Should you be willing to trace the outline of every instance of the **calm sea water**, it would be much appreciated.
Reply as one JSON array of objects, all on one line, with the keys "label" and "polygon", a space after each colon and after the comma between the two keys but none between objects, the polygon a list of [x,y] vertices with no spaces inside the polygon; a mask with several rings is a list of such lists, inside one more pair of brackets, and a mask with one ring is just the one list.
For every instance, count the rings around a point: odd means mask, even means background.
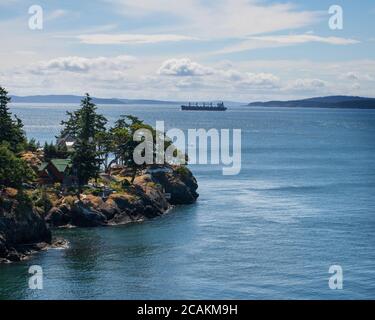
[{"label": "calm sea water", "polygon": [[[153,124],[158,120],[165,120],[167,128],[242,128],[242,172],[236,176],[222,176],[220,166],[195,166],[191,167],[199,182],[200,199],[195,205],[177,208],[166,216],[141,224],[129,226],[58,231],[59,235],[70,241],[70,248],[65,250],[52,250],[35,255],[31,260],[17,264],[0,266],[0,299],[224,299],[375,299],[375,111],[363,110],[291,109],[275,109],[232,107],[226,113],[180,112],[178,106],[104,106],[99,109],[113,122],[120,114],[134,114]],[[11,110],[23,118],[28,136],[42,141],[52,140],[58,131],[58,124],[67,109],[66,105],[14,105]],[[44,289],[37,291],[28,290],[28,267],[35,264],[44,267]],[[344,288],[340,291],[328,289],[329,270],[331,265],[341,265],[344,273]]]}]

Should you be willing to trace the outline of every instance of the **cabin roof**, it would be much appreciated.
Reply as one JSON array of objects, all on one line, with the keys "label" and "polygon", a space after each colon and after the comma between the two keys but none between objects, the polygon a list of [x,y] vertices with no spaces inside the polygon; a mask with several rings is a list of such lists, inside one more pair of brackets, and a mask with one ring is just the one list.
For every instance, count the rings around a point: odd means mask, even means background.
[{"label": "cabin roof", "polygon": [[47,168],[48,164],[48,162],[43,162],[39,165],[38,169],[39,171],[43,171]]},{"label": "cabin roof", "polygon": [[71,164],[71,160],[69,159],[51,159],[51,161],[50,161],[55,167],[59,172],[64,173],[67,168],[70,167]]},{"label": "cabin roof", "polygon": [[63,173],[64,173],[67,168],[71,166],[71,160],[69,159],[52,159],[48,162],[43,162],[38,168],[39,171],[41,172],[47,169],[47,168],[50,163],[56,168],[58,172]]}]

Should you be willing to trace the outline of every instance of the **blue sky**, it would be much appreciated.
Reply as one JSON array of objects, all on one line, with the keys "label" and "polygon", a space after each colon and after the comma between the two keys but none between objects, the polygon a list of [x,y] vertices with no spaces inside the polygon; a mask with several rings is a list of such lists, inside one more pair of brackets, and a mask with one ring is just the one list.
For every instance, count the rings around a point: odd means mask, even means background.
[{"label": "blue sky", "polygon": [[[234,0],[137,0],[49,1],[0,0],[0,26],[2,42],[0,49],[0,85],[4,86],[13,94],[81,94],[87,91],[96,96],[130,98],[203,100],[222,99],[245,101],[295,98],[334,94],[346,94],[374,96],[375,72],[375,0],[358,1],[348,0],[335,2],[322,0],[306,1]],[[327,11],[331,5],[339,5],[343,8],[344,30],[331,30],[328,23],[330,16]],[[31,5],[39,5],[43,10],[43,30],[32,30],[27,26],[31,16],[28,12]]]}]

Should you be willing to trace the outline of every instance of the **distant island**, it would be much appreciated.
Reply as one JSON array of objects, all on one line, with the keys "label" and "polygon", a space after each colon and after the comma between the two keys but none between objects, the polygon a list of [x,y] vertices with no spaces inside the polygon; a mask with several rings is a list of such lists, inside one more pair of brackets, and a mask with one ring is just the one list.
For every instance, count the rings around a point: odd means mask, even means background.
[{"label": "distant island", "polygon": [[250,103],[246,106],[279,107],[287,107],[318,108],[334,108],[371,109],[375,109],[375,98],[369,98],[353,96],[328,96],[324,97],[318,97],[299,100],[281,101],[255,102]]},{"label": "distant island", "polygon": [[[359,109],[375,109],[375,98],[370,98],[355,96],[347,96],[340,95],[334,96],[316,97],[296,100],[280,101],[258,101],[245,104],[245,107],[285,107],[318,108],[336,108]],[[75,95],[44,95],[16,96],[10,96],[12,103],[60,103],[79,104],[84,97]],[[182,101],[172,101],[145,99],[106,98],[92,97],[93,103],[100,105],[132,105],[136,104],[155,105],[180,105],[186,103]],[[224,103],[233,106],[244,106],[244,103],[232,101],[224,101]],[[214,100],[213,103],[218,103],[222,101]]]},{"label": "distant island", "polygon": [[[70,103],[79,104],[84,97],[83,96],[69,95],[43,95],[21,96],[17,96],[14,95],[10,96],[12,103]],[[130,99],[108,98],[101,98],[93,97],[92,99],[93,103],[98,104],[165,104],[178,104],[181,102],[167,101],[156,100],[140,99]]]},{"label": "distant island", "polygon": [[[85,96],[69,95],[40,95],[20,96],[12,95],[10,96],[12,103],[60,103],[79,104]],[[127,105],[139,104],[152,105],[181,105],[188,102],[182,101],[169,101],[163,100],[141,99],[135,99],[113,98],[104,98],[92,97],[93,103],[100,105],[108,104]],[[223,102],[231,105],[242,106],[244,102],[243,102],[215,100],[211,103],[215,104]]]}]

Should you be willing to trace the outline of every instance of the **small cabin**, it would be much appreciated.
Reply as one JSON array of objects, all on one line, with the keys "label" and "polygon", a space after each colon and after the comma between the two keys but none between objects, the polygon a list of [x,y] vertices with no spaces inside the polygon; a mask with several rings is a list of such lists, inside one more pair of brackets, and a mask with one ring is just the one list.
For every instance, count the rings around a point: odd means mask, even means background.
[{"label": "small cabin", "polygon": [[49,161],[41,164],[38,169],[38,179],[40,184],[50,184],[59,183],[65,186],[68,186],[77,184],[77,177],[73,173],[71,161],[70,159],[52,159]]},{"label": "small cabin", "polygon": [[57,146],[61,147],[65,146],[66,147],[68,152],[72,152],[74,149],[74,145],[76,141],[76,139],[70,135],[65,135],[65,136],[58,138],[57,142]]}]

